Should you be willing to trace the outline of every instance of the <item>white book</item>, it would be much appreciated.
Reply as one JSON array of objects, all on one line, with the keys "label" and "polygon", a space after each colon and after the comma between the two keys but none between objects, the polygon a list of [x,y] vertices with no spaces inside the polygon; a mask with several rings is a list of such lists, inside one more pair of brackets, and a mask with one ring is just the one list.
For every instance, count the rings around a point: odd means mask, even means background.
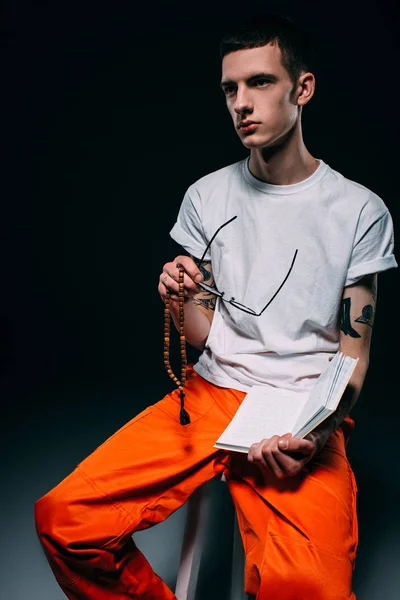
[{"label": "white book", "polygon": [[357,364],[358,360],[338,352],[328,364],[317,380],[311,392],[297,392],[264,386],[253,386],[242,402],[230,423],[215,443],[214,447],[235,451],[247,453],[251,445],[265,439],[291,432],[295,438],[303,438],[335,411]]}]

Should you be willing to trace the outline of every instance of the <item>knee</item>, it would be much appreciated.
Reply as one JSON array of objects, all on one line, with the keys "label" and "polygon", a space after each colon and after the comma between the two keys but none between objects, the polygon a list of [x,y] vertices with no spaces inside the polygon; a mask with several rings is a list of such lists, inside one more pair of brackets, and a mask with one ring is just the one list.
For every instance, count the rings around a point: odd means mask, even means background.
[{"label": "knee", "polygon": [[52,490],[35,502],[34,511],[35,525],[37,533],[40,539],[45,538],[52,538],[55,530],[55,523],[59,520],[59,516],[62,509],[63,502],[57,500],[54,496],[53,490]]},{"label": "knee", "polygon": [[76,527],[76,521],[73,516],[73,509],[74,501],[71,497],[70,492],[64,485],[59,485],[35,502],[34,509],[34,515],[36,531],[46,557],[60,585],[69,584],[77,577],[73,561],[79,556],[79,551],[75,552],[74,544],[78,538]]},{"label": "knee", "polygon": [[70,478],[66,478],[42,497],[35,502],[34,509],[34,516],[36,531],[39,538],[46,547],[55,544],[60,547],[65,545],[63,541],[66,531],[70,532],[72,516],[72,508],[74,501],[73,490],[67,484]]}]

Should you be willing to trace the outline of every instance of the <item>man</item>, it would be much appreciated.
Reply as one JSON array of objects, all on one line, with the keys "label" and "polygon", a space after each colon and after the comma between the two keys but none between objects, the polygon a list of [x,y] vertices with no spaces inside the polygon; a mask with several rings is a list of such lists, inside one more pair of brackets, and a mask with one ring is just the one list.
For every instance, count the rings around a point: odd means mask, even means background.
[{"label": "man", "polygon": [[[172,317],[178,326],[178,263],[185,269],[185,333],[187,342],[202,352],[197,363],[189,368],[184,401],[190,423],[180,424],[180,398],[177,390],[143,411],[102,444],[65,479],[35,504],[37,529],[55,576],[69,599],[82,599],[175,598],[134,544],[131,534],[168,518],[203,483],[224,472],[237,512],[246,555],[245,591],[259,599],[290,600],[334,600],[355,599],[351,584],[357,545],[356,483],[344,449],[354,424],[349,414],[362,388],[367,370],[377,290],[377,273],[394,267],[392,218],[382,200],[366,188],[347,179],[310,154],[304,143],[301,126],[302,109],[314,95],[315,78],[310,70],[307,41],[292,21],[279,17],[267,17],[226,36],[221,44],[222,66],[221,85],[233,124],[250,157],[201,178],[188,188],[171,235],[188,252],[165,264],[157,288],[163,301],[170,291]],[[337,411],[304,439],[296,439],[289,433],[256,442],[246,455],[217,450],[212,446],[228,424],[247,392],[256,384],[300,392],[309,391],[337,349],[360,360]]]}]

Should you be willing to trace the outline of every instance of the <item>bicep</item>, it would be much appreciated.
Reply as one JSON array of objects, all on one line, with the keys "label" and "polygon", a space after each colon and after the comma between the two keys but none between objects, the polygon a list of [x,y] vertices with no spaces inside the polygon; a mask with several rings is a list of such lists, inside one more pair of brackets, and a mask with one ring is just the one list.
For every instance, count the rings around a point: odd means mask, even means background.
[{"label": "bicep", "polygon": [[[216,296],[210,292],[205,290],[202,290],[193,296],[193,302],[197,307],[200,310],[207,316],[210,321],[212,321],[214,315]],[[211,261],[203,260],[199,265],[199,260],[192,256],[191,257],[196,263],[203,276],[203,282],[209,286],[214,288],[214,280]]]},{"label": "bicep", "polygon": [[371,274],[364,277],[355,284],[344,288],[339,316],[339,326],[340,330],[339,345],[340,349],[343,353],[358,359],[368,365],[372,333],[372,329],[375,316],[377,296],[377,274]]}]

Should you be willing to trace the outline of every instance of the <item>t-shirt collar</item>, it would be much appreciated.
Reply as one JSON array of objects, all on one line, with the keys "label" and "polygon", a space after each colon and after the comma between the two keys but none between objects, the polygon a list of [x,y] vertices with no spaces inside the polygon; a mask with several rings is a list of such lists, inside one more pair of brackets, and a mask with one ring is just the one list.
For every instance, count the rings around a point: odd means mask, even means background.
[{"label": "t-shirt collar", "polygon": [[320,159],[316,159],[319,161],[319,165],[312,175],[301,181],[290,185],[277,185],[264,182],[257,178],[250,172],[249,165],[250,155],[242,161],[242,172],[245,179],[252,186],[265,193],[272,194],[286,195],[300,192],[312,186],[319,181],[328,169],[328,165]]}]

